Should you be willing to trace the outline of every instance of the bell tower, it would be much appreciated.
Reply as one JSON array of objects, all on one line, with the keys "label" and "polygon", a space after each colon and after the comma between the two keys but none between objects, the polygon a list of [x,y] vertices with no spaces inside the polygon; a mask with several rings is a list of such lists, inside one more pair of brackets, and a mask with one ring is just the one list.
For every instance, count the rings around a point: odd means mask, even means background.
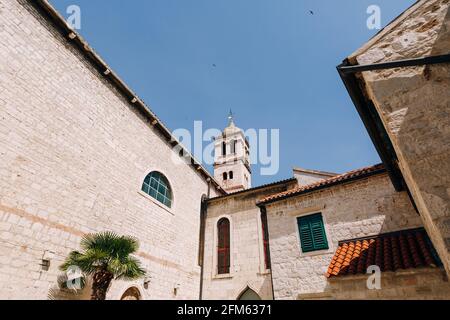
[{"label": "bell tower", "polygon": [[214,176],[216,180],[220,182],[225,191],[231,193],[251,188],[251,169],[249,160],[250,156],[250,146],[242,130],[235,125],[231,110],[228,119],[228,125],[224,130],[220,136],[216,137],[215,142],[215,149]]}]

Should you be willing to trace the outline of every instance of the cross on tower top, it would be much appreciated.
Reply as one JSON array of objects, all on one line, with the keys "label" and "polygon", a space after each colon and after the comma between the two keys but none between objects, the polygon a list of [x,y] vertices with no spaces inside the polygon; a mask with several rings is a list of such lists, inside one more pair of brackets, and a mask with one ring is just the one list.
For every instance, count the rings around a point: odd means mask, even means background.
[{"label": "cross on tower top", "polygon": [[230,126],[234,125],[234,115],[231,109],[230,110],[228,118],[228,126]]}]

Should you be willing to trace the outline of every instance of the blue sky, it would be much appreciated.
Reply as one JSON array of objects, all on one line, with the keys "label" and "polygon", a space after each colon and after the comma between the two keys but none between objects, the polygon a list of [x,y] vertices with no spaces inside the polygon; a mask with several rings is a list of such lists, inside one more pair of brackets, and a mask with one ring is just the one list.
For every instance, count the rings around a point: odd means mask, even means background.
[{"label": "blue sky", "polygon": [[66,8],[73,4],[80,6],[82,15],[82,28],[79,32],[136,93],[142,98],[170,129],[185,128],[193,131],[194,120],[202,120],[205,128],[222,128],[226,126],[229,108],[235,113],[236,124],[243,129],[251,128],[280,129],[280,170],[276,176],[260,176],[258,166],[254,167],[253,186],[293,176],[291,167],[298,166],[305,168],[338,172],[343,172],[379,162],[379,158],[349,97],[334,67],[363,44],[378,31],[366,28],[367,6],[375,4],[381,7],[382,27],[412,4],[414,0],[158,0],[51,0],[52,4],[67,18]]}]

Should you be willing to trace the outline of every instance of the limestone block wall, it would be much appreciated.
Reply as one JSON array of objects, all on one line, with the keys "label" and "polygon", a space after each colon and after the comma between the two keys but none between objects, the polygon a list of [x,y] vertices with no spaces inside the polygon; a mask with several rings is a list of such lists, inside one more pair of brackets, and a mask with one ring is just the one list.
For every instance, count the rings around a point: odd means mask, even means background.
[{"label": "limestone block wall", "polygon": [[[299,169],[294,168],[293,173],[295,178],[297,179],[300,186],[304,186],[312,184],[317,182],[323,180],[330,178],[333,176],[333,174],[323,174],[317,173],[310,171],[308,172],[307,170]],[[334,175],[338,175],[339,174],[334,174]]]},{"label": "limestone block wall", "polygon": [[[321,294],[328,291],[329,284],[325,274],[340,241],[422,226],[422,222],[419,216],[415,211],[406,193],[396,193],[386,173],[352,182],[332,187],[311,193],[290,198],[267,205],[273,283],[275,299],[296,299],[300,295]],[[309,253],[302,253],[297,224],[297,217],[312,214],[322,212],[328,243],[330,249]]]},{"label": "limestone block wall", "polygon": [[[424,269],[407,270],[396,272],[386,272],[381,275],[381,288],[369,290],[367,286],[368,275],[352,276],[340,278],[330,279],[326,293],[321,295],[316,295],[313,299],[338,299],[342,300],[351,299],[356,299],[407,300],[411,299],[426,300],[448,300],[450,296],[450,286],[444,268],[426,268]],[[306,295],[299,295],[297,299],[308,299],[313,298]]]},{"label": "limestone block wall", "polygon": [[[149,287],[144,289],[142,279],[133,283],[118,282],[113,284],[109,293],[109,299],[118,299],[130,286],[137,286],[144,299],[198,299],[200,271],[197,260],[201,195],[207,194],[208,185],[197,171],[185,165],[176,165],[171,161],[172,149],[152,126],[67,42],[26,0],[0,1],[0,266],[0,299],[46,299],[50,289],[55,285],[59,266],[70,250],[79,249],[80,238],[83,234],[108,230],[137,237],[141,244],[138,257],[149,272]],[[156,169],[166,175],[173,189],[174,201],[170,210],[140,192],[143,180],[148,173]],[[50,270],[44,271],[40,265],[43,255],[52,255]],[[173,288],[178,287],[176,297]]]},{"label": "limestone block wall", "polygon": [[[257,293],[264,300],[273,298],[270,272],[264,267],[264,255],[262,239],[262,228],[260,218],[260,210],[256,205],[257,200],[267,195],[284,191],[288,188],[296,185],[296,181],[292,180],[285,184],[259,190],[249,190],[239,194],[216,199],[211,199],[208,203],[205,231],[204,289],[203,298],[208,299],[230,300],[237,299],[244,290],[248,287]],[[217,222],[223,217],[227,217],[231,223],[231,266],[230,275],[225,276],[217,275]]]},{"label": "limestone block wall", "polygon": [[[399,166],[418,207],[427,230],[444,263],[448,274],[450,273],[450,173],[450,63],[427,66],[401,68],[363,73],[362,78],[367,89],[369,98],[373,101],[393,144],[399,160]],[[450,54],[450,0],[427,0],[420,2],[378,36],[350,57],[353,63],[364,64],[446,54]]]}]

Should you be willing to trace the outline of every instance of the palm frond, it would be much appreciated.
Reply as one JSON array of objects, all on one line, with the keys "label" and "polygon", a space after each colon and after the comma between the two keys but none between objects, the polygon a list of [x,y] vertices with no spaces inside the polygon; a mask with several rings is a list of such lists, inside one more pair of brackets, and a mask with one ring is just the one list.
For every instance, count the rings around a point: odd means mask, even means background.
[{"label": "palm frond", "polygon": [[110,250],[111,247],[116,239],[121,238],[117,234],[111,231],[104,231],[106,232],[102,232],[93,234],[88,234],[83,237],[81,241],[81,247],[85,250],[94,249],[98,249],[106,251]]},{"label": "palm frond", "polygon": [[131,254],[135,252],[139,249],[139,242],[135,237],[127,236],[122,236],[117,242],[117,247],[115,248],[119,257],[126,257]]},{"label": "palm frond", "polygon": [[77,251],[73,251],[69,253],[69,255],[64,262],[59,268],[62,271],[67,271],[69,268],[70,267],[75,265],[78,266],[78,261],[81,255],[83,255],[79,252]]},{"label": "palm frond", "polygon": [[123,260],[115,259],[111,261],[110,267],[114,274],[116,279],[129,280],[134,280],[142,277],[146,275],[146,270],[142,268],[139,260],[134,257],[130,256]]},{"label": "palm frond", "polygon": [[92,275],[100,269],[107,270],[116,278],[127,279],[136,279],[145,275],[145,270],[141,268],[140,261],[130,255],[138,250],[139,246],[139,242],[136,238],[129,236],[120,236],[113,232],[108,231],[95,234],[89,234],[83,237],[81,241],[81,246],[84,252],[72,251],[64,262],[59,268],[65,272],[70,266],[78,266],[85,275]]},{"label": "palm frond", "polygon": [[95,234],[89,234],[83,237],[81,241],[81,245],[84,250],[93,250],[91,249],[100,250],[106,252],[112,256],[117,257],[125,257],[134,252],[138,250],[139,246],[139,242],[136,238],[129,236],[120,236],[113,232],[107,231],[99,233]]},{"label": "palm frond", "polygon": [[108,254],[97,250],[89,250],[83,253],[76,251],[71,252],[68,257],[60,267],[61,271],[67,271],[71,267],[75,266],[80,268],[82,272],[88,275],[93,274],[99,267],[103,265],[107,265],[109,258]]}]

